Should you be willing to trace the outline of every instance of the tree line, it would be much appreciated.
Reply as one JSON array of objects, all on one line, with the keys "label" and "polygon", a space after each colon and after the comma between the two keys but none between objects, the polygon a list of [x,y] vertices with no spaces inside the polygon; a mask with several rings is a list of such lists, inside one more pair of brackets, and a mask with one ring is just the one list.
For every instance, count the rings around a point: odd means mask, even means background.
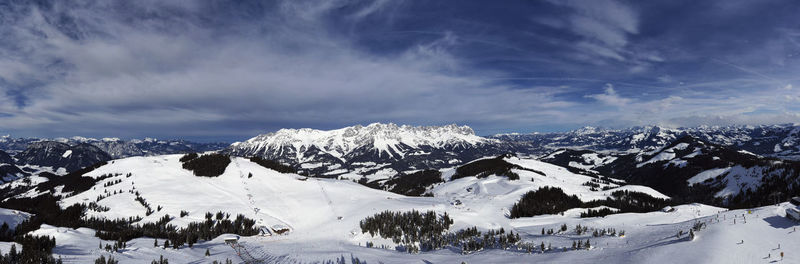
[{"label": "tree line", "polygon": [[612,192],[610,197],[603,200],[595,200],[587,202],[583,202],[575,195],[566,195],[561,188],[546,186],[536,190],[530,191],[524,194],[519,201],[512,206],[510,213],[511,218],[527,217],[545,214],[556,214],[573,208],[606,206],[615,208],[620,210],[616,211],[606,208],[596,210],[590,209],[586,212],[581,214],[581,217],[592,217],[603,216],[614,213],[633,212],[646,212],[658,210],[670,204],[669,200],[657,198],[655,198],[645,193],[625,190],[620,190]]}]

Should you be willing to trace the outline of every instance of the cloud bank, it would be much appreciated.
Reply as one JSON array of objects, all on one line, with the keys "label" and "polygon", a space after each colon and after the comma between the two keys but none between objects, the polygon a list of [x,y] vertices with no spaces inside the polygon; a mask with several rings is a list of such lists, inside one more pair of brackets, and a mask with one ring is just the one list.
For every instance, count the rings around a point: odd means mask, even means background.
[{"label": "cloud bank", "polygon": [[[31,136],[66,136],[75,135],[131,137],[154,136],[212,139],[237,139],[284,127],[332,128],[359,123],[390,122],[425,125],[455,123],[472,125],[481,134],[545,129],[556,130],[585,125],[610,124],[622,126],[648,124],[691,125],[708,122],[723,124],[797,121],[799,90],[790,88],[797,78],[787,74],[797,68],[795,59],[762,61],[753,54],[742,56],[715,52],[715,58],[702,58],[683,49],[689,47],[670,30],[654,31],[643,13],[655,7],[637,6],[615,1],[562,1],[539,4],[551,11],[547,14],[518,14],[526,24],[511,20],[494,24],[474,17],[469,5],[454,12],[453,18],[434,14],[445,9],[399,1],[316,1],[236,2],[88,1],[77,4],[58,1],[32,4],[22,1],[0,7],[1,17],[0,65],[0,131]],[[763,45],[781,46],[763,52],[797,52],[798,33],[785,29],[774,34],[772,42],[753,43],[751,53]],[[699,72],[683,70],[684,65],[693,63],[709,69]],[[654,42],[669,39],[679,51]],[[493,11],[495,15],[516,7],[510,6]]]}]

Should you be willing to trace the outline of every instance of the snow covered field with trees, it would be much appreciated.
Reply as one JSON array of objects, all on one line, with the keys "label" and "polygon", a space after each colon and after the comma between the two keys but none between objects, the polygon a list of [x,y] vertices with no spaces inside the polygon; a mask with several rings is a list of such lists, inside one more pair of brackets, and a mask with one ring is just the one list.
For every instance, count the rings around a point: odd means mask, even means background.
[{"label": "snow covered field with trees", "polygon": [[[117,240],[102,240],[95,235],[96,230],[43,225],[31,234],[54,237],[57,242],[52,254],[66,263],[88,263],[101,256],[112,257],[122,263],[141,263],[164,257],[173,263],[203,263],[230,260],[237,264],[254,258],[274,263],[352,263],[356,261],[371,263],[523,263],[536,262],[559,263],[595,263],[599,260],[615,263],[751,263],[779,260],[781,250],[800,247],[796,224],[783,216],[787,204],[757,208],[752,210],[731,210],[699,204],[677,205],[673,212],[621,213],[598,217],[581,217],[587,208],[568,209],[560,213],[511,218],[509,211],[525,193],[547,186],[556,188],[584,203],[616,197],[610,194],[617,190],[637,191],[656,198],[666,198],[663,194],[644,186],[603,183],[600,189],[584,184],[595,178],[572,173],[561,167],[533,160],[508,157],[503,160],[519,166],[510,170],[520,179],[512,180],[506,175],[468,176],[440,183],[431,190],[432,197],[409,197],[369,188],[348,180],[312,178],[290,173],[279,173],[243,158],[233,157],[220,176],[195,176],[193,172],[183,168],[180,155],[134,157],[115,160],[84,175],[100,179],[87,191],[72,194],[61,202],[63,209],[75,204],[95,204],[85,216],[109,219],[133,218],[137,224],[165,222],[180,229],[211,218],[224,221],[240,214],[246,219],[252,219],[259,234],[244,236],[224,234],[178,246],[165,246],[166,238],[137,237],[114,249]],[[424,213],[431,210],[436,219],[446,216],[453,221],[443,232],[462,239],[441,243],[434,249],[425,249],[421,242],[404,242],[361,231],[362,220],[385,211],[401,213],[414,210]],[[239,256],[235,247],[226,244],[224,239],[238,237]],[[795,252],[787,252],[784,262],[800,261]],[[4,241],[0,250],[8,253],[13,243]],[[587,207],[597,210],[602,208],[619,209],[603,205]],[[482,235],[468,235],[473,228]],[[445,177],[458,173],[444,170]],[[485,238],[490,232],[493,236],[490,243]]]}]

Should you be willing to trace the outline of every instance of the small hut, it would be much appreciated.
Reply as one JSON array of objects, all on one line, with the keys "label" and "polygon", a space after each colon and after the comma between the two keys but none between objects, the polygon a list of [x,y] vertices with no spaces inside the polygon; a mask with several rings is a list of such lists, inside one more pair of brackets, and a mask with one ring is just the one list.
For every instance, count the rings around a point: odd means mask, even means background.
[{"label": "small hut", "polygon": [[794,220],[800,221],[800,210],[799,210],[796,208],[787,208],[786,211],[786,217],[787,217]]}]

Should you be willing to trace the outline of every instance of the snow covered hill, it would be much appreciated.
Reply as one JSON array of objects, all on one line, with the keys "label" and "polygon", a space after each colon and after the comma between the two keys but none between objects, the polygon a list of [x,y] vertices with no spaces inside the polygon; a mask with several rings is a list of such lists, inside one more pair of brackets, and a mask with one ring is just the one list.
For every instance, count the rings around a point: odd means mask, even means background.
[{"label": "snow covered hill", "polygon": [[[63,200],[62,208],[73,204],[94,202],[111,209],[104,211],[89,211],[87,215],[111,219],[141,216],[143,222],[154,222],[165,215],[178,216],[181,211],[189,211],[189,216],[176,218],[171,223],[182,226],[194,221],[202,221],[205,213],[222,210],[232,214],[242,214],[258,221],[259,225],[270,227],[278,225],[289,227],[293,233],[306,237],[323,236],[334,236],[338,239],[358,239],[350,234],[361,219],[376,212],[386,210],[403,210],[448,209],[461,226],[475,225],[488,227],[506,222],[507,211],[525,192],[547,186],[560,187],[569,195],[575,194],[585,201],[607,199],[612,191],[625,190],[642,192],[658,198],[669,198],[649,187],[611,183],[601,183],[604,190],[595,190],[584,184],[596,178],[574,174],[561,167],[529,159],[507,158],[508,162],[520,165],[522,169],[513,169],[520,176],[520,180],[509,180],[504,177],[492,175],[484,178],[466,177],[442,183],[431,190],[433,197],[408,197],[373,189],[348,181],[304,177],[299,175],[278,173],[242,158],[235,158],[220,177],[198,177],[181,167],[180,155],[136,157],[116,160],[84,175],[95,178],[103,177],[93,188],[81,193],[63,193],[69,197]],[[145,206],[136,200],[138,195],[153,208],[162,208],[147,216]],[[474,215],[476,210],[486,210],[484,218],[458,217],[464,215]],[[335,230],[319,231],[320,226],[335,226]],[[535,168],[538,172],[526,170]]]},{"label": "snow covered hill", "polygon": [[314,175],[336,176],[350,172],[361,174],[371,174],[383,170],[385,174],[393,175],[401,171],[449,167],[484,156],[500,154],[508,150],[499,141],[476,136],[471,128],[464,126],[449,125],[445,126],[414,126],[374,123],[367,126],[360,125],[327,131],[311,129],[282,129],[276,132],[260,135],[243,142],[234,143],[225,151],[234,155],[243,156],[257,156],[278,161],[295,166]]},{"label": "snow covered hill", "polygon": [[[560,263],[595,263],[599,260],[611,263],[666,263],[671,261],[712,263],[749,262],[778,259],[777,243],[787,249],[800,247],[791,230],[796,224],[782,217],[782,212],[788,205],[734,211],[698,204],[674,206],[675,212],[625,213],[596,218],[579,218],[586,208],[574,208],[559,214],[510,219],[507,211],[525,192],[545,186],[558,187],[584,201],[609,198],[611,192],[619,190],[637,191],[662,198],[666,196],[648,187],[624,184],[620,181],[600,182],[600,190],[584,184],[598,178],[571,172],[566,168],[531,159],[503,156],[503,161],[516,166],[509,169],[520,178],[514,181],[505,175],[494,175],[455,177],[458,169],[446,169],[441,175],[443,182],[430,188],[431,197],[408,197],[369,188],[353,182],[279,173],[242,158],[234,157],[223,174],[217,177],[199,177],[181,167],[180,154],[114,160],[84,175],[100,180],[85,191],[77,193],[61,192],[68,197],[61,201],[62,208],[77,203],[97,202],[98,208],[87,211],[87,217],[121,218],[141,215],[141,222],[154,222],[168,214],[172,217],[168,223],[180,226],[203,220],[206,212],[240,213],[256,220],[258,225],[267,227],[284,226],[292,231],[282,235],[242,237],[238,241],[249,254],[264,259],[301,263],[311,263],[355,258],[368,263],[407,263],[412,262],[455,263],[524,263],[537,262]],[[522,241],[536,245],[543,242],[550,248],[543,253],[536,251],[489,249],[463,256],[454,248],[412,254],[396,251],[394,242],[360,232],[359,222],[366,217],[386,210],[394,211],[429,210],[448,214],[455,222],[451,231],[475,226],[482,230],[503,228],[520,234]],[[174,263],[203,263],[226,258],[241,262],[234,250],[223,242],[227,235],[176,250],[153,247],[153,238],[139,238],[128,242],[128,247],[113,254],[97,248],[100,243],[114,243],[94,238],[94,230],[86,228],[72,229],[44,225],[32,234],[55,236],[58,244],[53,253],[68,263],[87,263],[102,255],[112,255],[123,263],[142,263],[164,256]],[[678,230],[687,232],[697,221],[707,223],[692,242],[686,235],[675,237]],[[625,236],[612,235],[592,236],[592,230],[608,229],[625,230]],[[590,239],[591,250],[573,250],[570,244]],[[542,229],[559,229],[562,224],[568,227],[566,231],[542,235]],[[573,231],[576,225],[587,226],[590,231],[581,235]],[[151,215],[137,196],[154,209]],[[729,248],[736,249],[734,254],[718,254]],[[787,255],[785,261],[795,261],[799,256]],[[210,257],[203,256],[206,249],[212,253]],[[378,248],[365,247],[368,241]]]},{"label": "snow covered hill", "polygon": [[667,145],[649,152],[640,152],[628,154],[604,153],[587,150],[576,150],[564,149],[555,151],[543,157],[543,161],[564,166],[577,173],[610,175],[634,183],[649,186],[666,194],[688,202],[700,202],[741,208],[772,203],[776,197],[784,193],[793,193],[793,186],[800,186],[800,162],[765,157],[742,150],[707,142],[692,136],[683,136]]}]

